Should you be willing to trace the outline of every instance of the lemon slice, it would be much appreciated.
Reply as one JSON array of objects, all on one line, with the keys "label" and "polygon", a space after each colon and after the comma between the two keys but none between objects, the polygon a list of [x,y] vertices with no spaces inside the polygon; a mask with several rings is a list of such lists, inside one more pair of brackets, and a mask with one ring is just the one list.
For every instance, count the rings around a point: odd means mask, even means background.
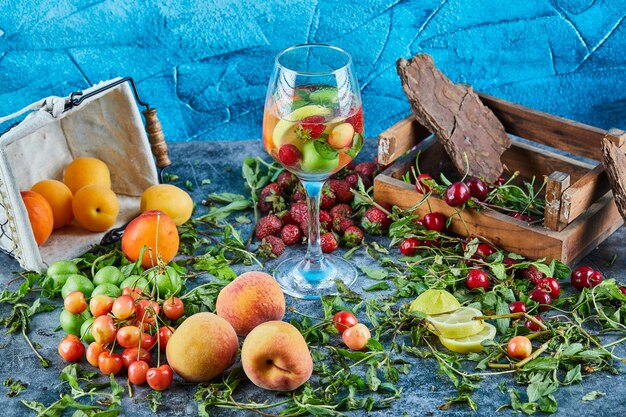
[{"label": "lemon slice", "polygon": [[482,316],[482,312],[476,309],[468,307],[462,307],[454,311],[437,315],[429,316],[427,319],[434,329],[432,329],[435,333],[445,338],[452,338],[456,339],[474,335],[482,331],[485,325],[483,320],[473,320],[473,317]]},{"label": "lemon slice", "polygon": [[410,305],[410,311],[418,311],[428,315],[435,315],[450,312],[458,309],[462,306],[457,299],[450,293],[444,290],[428,289],[417,297]]},{"label": "lemon slice", "polygon": [[483,349],[482,342],[486,340],[492,340],[496,334],[496,327],[488,323],[485,323],[483,330],[476,334],[469,336],[455,339],[442,337],[440,336],[441,343],[448,349],[454,352],[466,354],[472,352],[481,352]]},{"label": "lemon slice", "polygon": [[330,108],[318,105],[306,105],[295,110],[284,119],[281,119],[276,125],[272,135],[272,139],[276,148],[279,149],[282,145],[289,144],[293,144],[301,150],[302,144],[297,140],[296,133],[297,123],[306,117],[318,115],[326,117],[332,113],[332,109]]}]

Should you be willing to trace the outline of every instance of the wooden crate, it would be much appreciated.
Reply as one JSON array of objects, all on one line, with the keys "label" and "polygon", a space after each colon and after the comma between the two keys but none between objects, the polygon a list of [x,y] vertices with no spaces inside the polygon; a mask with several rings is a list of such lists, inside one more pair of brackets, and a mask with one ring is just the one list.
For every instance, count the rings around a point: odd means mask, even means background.
[{"label": "wooden crate", "polygon": [[[557,149],[571,155],[564,155],[548,148],[526,143],[514,137],[512,145],[503,155],[502,161],[511,173],[518,170],[523,178],[548,176],[544,225],[532,225],[491,209],[465,209],[462,214],[471,234],[481,237],[506,250],[534,259],[544,258],[557,259],[569,264],[574,263],[592,250],[624,223],[616,207],[603,166],[598,162],[601,158],[601,140],[606,137],[626,151],[626,132],[618,129],[603,130],[532,109],[494,97],[478,93],[483,103],[493,111],[509,134]],[[378,159],[381,164],[390,166],[374,179],[374,196],[377,201],[390,203],[406,209],[414,206],[421,201],[423,196],[415,190],[415,185],[402,182],[402,176],[414,165],[416,154],[420,152],[419,164],[422,172],[427,172],[437,179],[440,171],[451,172],[454,168],[444,149],[426,128],[409,116],[380,134],[378,140]],[[431,209],[450,217],[455,211],[440,198],[434,195],[429,200]],[[465,235],[467,231],[458,216],[454,216],[450,228],[454,234]],[[428,204],[423,204],[416,212],[422,215],[429,211]]]}]

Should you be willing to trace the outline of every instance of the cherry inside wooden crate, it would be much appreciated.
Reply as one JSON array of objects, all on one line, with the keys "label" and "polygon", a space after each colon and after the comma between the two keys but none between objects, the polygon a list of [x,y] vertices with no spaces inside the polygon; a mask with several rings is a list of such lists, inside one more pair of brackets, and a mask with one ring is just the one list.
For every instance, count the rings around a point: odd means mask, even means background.
[{"label": "cherry inside wooden crate", "polygon": [[[601,141],[605,137],[626,151],[626,132],[618,129],[604,130],[531,109],[497,98],[478,93],[483,103],[493,111],[509,134],[563,151],[567,155],[513,138],[512,146],[503,154],[502,161],[511,173],[518,171],[523,179],[548,177],[545,193],[546,202],[544,224],[530,224],[489,208],[479,210],[467,209],[461,213],[471,235],[483,237],[501,248],[534,259],[544,258],[560,260],[571,265],[592,250],[624,223],[616,207],[607,176],[601,163]],[[417,192],[414,185],[403,181],[402,177],[414,165],[418,151],[420,169],[437,179],[440,172],[450,172],[454,169],[444,149],[426,128],[409,116],[380,134],[378,141],[378,161],[384,165],[394,163],[374,179],[374,196],[376,201],[390,203],[405,209],[415,206],[424,196]],[[456,211],[435,194],[428,199],[432,209],[450,217]],[[464,236],[467,232],[459,216],[454,216],[449,230]],[[416,210],[421,216],[429,211],[429,204],[423,204]]]}]

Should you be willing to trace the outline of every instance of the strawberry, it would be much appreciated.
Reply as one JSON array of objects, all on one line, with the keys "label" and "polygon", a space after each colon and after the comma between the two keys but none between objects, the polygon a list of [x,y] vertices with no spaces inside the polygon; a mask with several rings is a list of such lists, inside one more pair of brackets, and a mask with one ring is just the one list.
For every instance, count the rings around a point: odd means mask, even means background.
[{"label": "strawberry", "polygon": [[333,219],[332,217],[328,212],[324,210],[320,210],[319,214],[320,226],[321,228],[326,230],[330,230],[332,223]]},{"label": "strawberry", "polygon": [[375,175],[378,171],[378,167],[377,163],[373,162],[364,162],[360,163],[355,167],[354,172],[358,174],[358,173],[362,174],[367,177],[371,180]]},{"label": "strawberry", "polygon": [[383,232],[387,231],[389,227],[391,222],[388,216],[383,211],[376,207],[370,207],[364,214],[361,223],[363,227],[368,233],[373,234],[383,234]]},{"label": "strawberry", "polygon": [[305,202],[306,202],[306,195],[304,191],[301,187],[302,186],[298,186],[292,195],[292,203]]},{"label": "strawberry", "polygon": [[537,285],[541,279],[545,278],[545,275],[541,272],[533,265],[530,265],[526,268],[521,270],[521,274],[523,278],[528,279],[532,284]]},{"label": "strawberry", "polygon": [[309,231],[308,218],[305,218],[301,223],[300,221],[299,227],[303,234],[303,236],[308,236]]},{"label": "strawberry", "polygon": [[284,193],[290,193],[298,183],[298,179],[295,175],[288,171],[283,171],[278,175],[276,179],[276,183]]},{"label": "strawberry", "polygon": [[294,203],[291,208],[290,211],[291,216],[295,222],[300,223],[305,219],[306,219],[308,215],[308,211],[307,206],[305,203]]},{"label": "strawberry", "polygon": [[330,210],[330,214],[332,218],[339,216],[348,217],[352,215],[353,211],[351,207],[347,204],[337,204]]},{"label": "strawberry", "polygon": [[364,125],[363,120],[363,113],[362,108],[359,108],[357,112],[354,112],[351,116],[346,119],[346,122],[351,124],[353,127],[355,132],[362,134]]},{"label": "strawberry", "polygon": [[328,232],[321,235],[320,240],[321,248],[323,253],[330,253],[338,249],[338,242],[336,236],[332,232]]},{"label": "strawberry", "polygon": [[262,189],[259,199],[258,205],[259,209],[262,213],[266,214],[272,211],[277,212],[284,210],[286,206],[284,199],[281,194],[281,189],[277,183],[270,183]]},{"label": "strawberry", "polygon": [[315,115],[311,116],[302,119],[301,124],[302,128],[310,131],[310,137],[315,138],[319,137],[326,128],[325,123],[325,116]]},{"label": "strawberry", "polygon": [[353,195],[351,191],[351,187],[349,183],[343,180],[338,180],[334,179],[328,181],[328,185],[334,194],[338,203],[350,203],[353,199]]},{"label": "strawberry", "polygon": [[322,189],[320,207],[323,210],[329,210],[336,204],[336,199],[335,195],[329,186],[325,184]]},{"label": "strawberry", "polygon": [[285,247],[285,243],[279,238],[275,236],[265,236],[261,242],[258,249],[258,252],[261,257],[268,258],[276,258],[280,256],[284,253]]},{"label": "strawberry", "polygon": [[363,174],[354,172],[350,174],[349,174],[345,177],[345,181],[349,183],[351,187],[351,188],[356,189],[358,185],[358,181],[360,177],[363,183],[364,187],[366,190],[370,188],[372,184],[372,183],[371,179]]},{"label": "strawberry", "polygon": [[364,235],[362,230],[357,226],[352,226],[348,227],[345,231],[343,236],[343,240],[347,247],[352,247],[360,245],[364,239]]},{"label": "strawberry", "polygon": [[277,235],[281,230],[282,226],[282,222],[275,214],[271,214],[264,217],[260,218],[256,226],[255,234],[257,239],[261,240],[266,237],[272,235]]},{"label": "strawberry", "polygon": [[333,223],[332,223],[334,231],[340,234],[343,234],[347,228],[348,228],[355,225],[353,220],[349,218],[338,216],[334,218],[333,219]]},{"label": "strawberry", "polygon": [[290,211],[286,210],[282,212],[277,214],[277,216],[282,220],[283,224],[287,224],[298,225],[298,222],[295,221],[292,216]]},{"label": "strawberry", "polygon": [[281,238],[285,245],[290,246],[301,242],[302,238],[302,233],[298,226],[289,224],[283,227],[280,233]]}]

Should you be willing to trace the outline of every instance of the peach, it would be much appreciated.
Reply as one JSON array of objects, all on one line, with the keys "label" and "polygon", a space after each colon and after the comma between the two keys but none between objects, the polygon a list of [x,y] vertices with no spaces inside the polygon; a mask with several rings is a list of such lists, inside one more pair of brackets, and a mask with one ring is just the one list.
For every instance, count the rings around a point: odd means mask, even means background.
[{"label": "peach", "polygon": [[177,226],[179,226],[186,222],[191,216],[193,209],[193,201],[187,192],[173,185],[167,184],[158,184],[150,187],[142,193],[141,202],[141,212],[152,210],[159,210],[169,215]]},{"label": "peach", "polygon": [[90,231],[97,232],[106,231],[115,224],[119,211],[119,204],[116,194],[109,188],[99,185],[90,185],[82,188],[75,194],[72,203],[72,207],[75,218],[79,225]]},{"label": "peach", "polygon": [[282,319],[285,313],[285,298],[281,288],[271,275],[257,271],[251,271],[242,274],[220,291],[216,303],[216,310],[217,314],[227,320],[233,327],[238,335],[245,336],[254,328],[260,324],[269,321]]},{"label": "peach", "polygon": [[256,385],[262,388],[275,391],[291,391],[302,385],[310,378],[313,368],[312,358],[306,342],[300,332],[291,324],[280,321],[271,321],[262,324],[253,329],[244,341],[241,353],[241,360],[244,371],[250,380]]},{"label": "peach", "polygon": [[79,157],[71,162],[65,169],[63,181],[68,187],[73,194],[82,188],[89,185],[99,185],[107,188],[111,188],[110,172],[107,165],[102,161],[98,159],[90,157]]},{"label": "peach", "polygon": [[187,381],[192,382],[205,382],[214,378],[233,364],[236,358],[239,346],[237,336],[231,325],[224,319],[212,313],[204,312],[190,316],[177,328],[167,343],[166,354],[168,363],[177,374]]},{"label": "peach", "polygon": [[31,190],[40,194],[47,200],[51,207],[53,212],[54,224],[53,228],[57,229],[70,224],[74,217],[72,207],[73,194],[67,186],[60,181],[48,179],[40,181],[32,186]]},{"label": "peach", "polygon": [[156,265],[159,257],[163,262],[167,264],[176,256],[179,246],[179,237],[177,228],[172,219],[166,214],[157,210],[151,210],[140,215],[129,223],[124,232],[121,243],[122,250],[126,256],[131,262],[135,262],[140,256],[143,246],[147,248],[143,254],[141,264],[143,268],[149,268]]},{"label": "peach", "polygon": [[33,191],[21,191],[21,196],[27,212],[33,233],[33,235],[38,245],[41,246],[50,236],[52,232],[54,223],[53,212],[51,206],[44,197],[38,193]]}]

